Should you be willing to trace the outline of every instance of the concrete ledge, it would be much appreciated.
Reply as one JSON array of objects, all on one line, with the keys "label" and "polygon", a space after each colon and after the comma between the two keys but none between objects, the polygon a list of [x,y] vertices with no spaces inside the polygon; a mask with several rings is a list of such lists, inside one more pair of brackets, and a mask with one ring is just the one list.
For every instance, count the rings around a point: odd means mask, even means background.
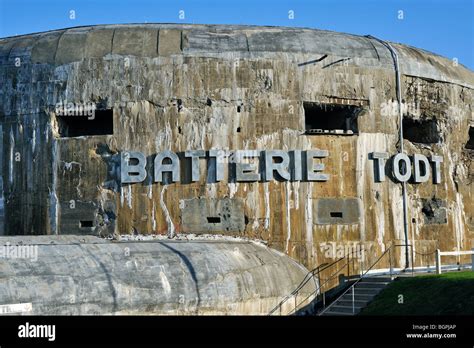
[{"label": "concrete ledge", "polygon": [[[249,242],[190,241],[112,242],[89,236],[30,237],[0,237],[0,246],[11,245],[33,246],[37,248],[37,259],[0,258],[0,306],[31,302],[31,311],[22,314],[43,315],[116,314],[267,314],[285,296],[296,288],[307,273],[306,269],[285,255],[263,246]],[[315,283],[309,282],[300,296],[309,296],[315,289]],[[50,244],[53,239],[59,244]]]}]

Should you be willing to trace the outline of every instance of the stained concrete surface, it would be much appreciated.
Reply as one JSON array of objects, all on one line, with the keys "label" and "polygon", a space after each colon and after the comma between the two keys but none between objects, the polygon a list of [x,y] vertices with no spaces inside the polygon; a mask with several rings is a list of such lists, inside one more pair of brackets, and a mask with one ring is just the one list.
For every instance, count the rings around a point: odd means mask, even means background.
[{"label": "stained concrete surface", "polygon": [[[0,304],[32,303],[32,311],[23,314],[31,315],[144,314],[176,315],[187,314],[244,314],[265,315],[286,295],[292,291],[307,274],[307,270],[289,257],[255,242],[220,240],[167,241],[163,240],[133,242],[127,241],[114,242],[91,236],[20,236],[16,237],[0,237],[0,245],[21,246],[37,246],[37,260],[14,258],[0,258]],[[308,304],[312,299],[316,284],[310,281],[300,292],[301,300],[308,296]]]},{"label": "stained concrete surface", "polygon": [[[82,27],[0,39],[0,75],[1,175],[3,182],[0,198],[4,208],[0,225],[5,234],[92,234],[104,237],[121,234],[152,234],[199,233],[203,230],[226,235],[225,227],[209,223],[181,208],[179,202],[200,198],[211,209],[215,201],[226,199],[241,207],[244,218],[232,223],[234,233],[249,238],[261,239],[309,268],[331,261],[321,250],[323,243],[334,242],[344,245],[361,244],[366,250],[364,264],[371,264],[390,244],[403,242],[403,215],[400,184],[388,179],[380,184],[374,180],[373,162],[367,155],[372,152],[396,153],[398,149],[398,113],[392,107],[396,103],[394,66],[390,52],[378,41],[367,37],[301,28],[164,24],[137,24]],[[430,120],[436,123],[437,136],[434,142],[403,140],[406,153],[443,156],[442,183],[436,186],[431,182],[408,185],[409,238],[415,249],[415,265],[424,266],[434,261],[427,254],[438,248],[444,250],[469,250],[474,246],[473,151],[469,147],[469,131],[473,126],[472,110],[474,74],[465,67],[430,52],[400,44],[392,44],[399,54],[403,100],[410,107],[404,116],[415,121]],[[166,185],[149,182],[124,186],[117,180],[118,158],[123,151],[139,151],[149,156],[164,150],[179,152],[196,149],[257,150],[323,149],[330,155],[319,162],[331,176],[327,182],[231,182],[207,183],[203,164],[200,182]],[[61,137],[54,107],[61,100],[79,104],[92,102],[113,113],[113,135]],[[350,105],[364,108],[357,118],[357,134],[306,134],[304,103]],[[335,219],[326,224],[318,224],[317,210],[313,209],[316,199],[359,199],[361,216],[347,224]],[[447,219],[428,224],[424,217],[422,199],[433,198],[446,202]],[[93,216],[93,227],[81,228],[80,220]],[[77,202],[78,212],[69,212],[71,201]],[[405,256],[398,252],[394,260],[400,264]]]}]

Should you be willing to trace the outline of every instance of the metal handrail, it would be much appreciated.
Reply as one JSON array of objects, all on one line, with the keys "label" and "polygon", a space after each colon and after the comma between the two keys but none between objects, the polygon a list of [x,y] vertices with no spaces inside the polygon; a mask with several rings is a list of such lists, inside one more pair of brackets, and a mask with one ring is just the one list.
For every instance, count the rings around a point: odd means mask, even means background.
[{"label": "metal handrail", "polygon": [[[325,281],[322,285],[320,282],[320,278],[318,284],[318,288],[309,295],[302,301],[298,305],[295,301],[295,305],[294,312],[295,312],[300,304],[303,303],[314,294],[319,292],[330,280],[334,279],[334,276],[338,274],[343,269],[351,263],[349,262],[354,260],[349,258],[353,256],[354,250],[352,250],[349,254],[329,264],[322,264],[317,267],[308,273],[303,280],[298,286],[295,290],[293,290],[290,294],[286,296],[270,311],[268,315],[272,314],[279,309],[281,313],[282,305],[299,293],[299,292],[307,283],[311,279],[317,274],[319,278],[320,273],[328,268],[333,266],[343,260],[347,258],[347,262],[327,279]],[[311,276],[308,278],[309,274]]]},{"label": "metal handrail", "polygon": [[[392,248],[399,246],[403,246],[407,247],[411,247],[412,253],[413,255],[413,246],[409,244],[393,244],[383,252],[375,262],[363,273],[359,279],[358,279],[350,286],[328,306],[323,309],[318,315],[320,316],[323,314],[336,303],[345,295],[352,289],[352,302],[353,314],[355,311],[355,303],[354,288],[367,274],[388,252],[390,256],[390,275],[392,278],[392,267],[391,252]],[[412,277],[414,273],[413,260],[412,260]]]},{"label": "metal handrail", "polygon": [[[301,288],[305,286],[309,280],[313,278],[315,274],[318,274],[324,270],[339,262],[345,258],[343,257],[329,264],[327,263],[323,263],[307,273],[307,274],[300,283],[296,289],[282,299],[269,313],[269,315],[273,314],[276,310],[280,308],[281,310],[281,306],[301,290]],[[308,278],[309,274],[310,275],[312,276]]]},{"label": "metal handrail", "polygon": [[[328,283],[335,278],[335,276],[339,274],[340,271],[346,267],[346,265],[350,264],[351,260],[348,259],[346,263],[328,278],[327,278],[323,284],[320,284],[320,285],[316,290],[309,294],[306,298],[299,302],[301,303],[299,304],[303,303],[312,296],[316,293],[316,294]],[[300,304],[296,305],[295,306],[294,311],[296,312],[297,309],[299,305]]]}]

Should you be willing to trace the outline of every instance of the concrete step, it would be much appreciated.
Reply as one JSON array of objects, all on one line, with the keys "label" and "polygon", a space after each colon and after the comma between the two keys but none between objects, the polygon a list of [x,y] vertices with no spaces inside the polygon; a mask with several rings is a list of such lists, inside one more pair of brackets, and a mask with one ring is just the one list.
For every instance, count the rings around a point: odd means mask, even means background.
[{"label": "concrete step", "polygon": [[362,278],[361,282],[366,282],[364,281],[373,282],[378,282],[389,283],[393,280],[389,277],[383,276],[373,276],[369,277],[366,277]]},{"label": "concrete step", "polygon": [[323,314],[326,316],[351,316],[354,314],[345,312],[329,311],[329,310]]},{"label": "concrete step", "polygon": [[[356,296],[357,295],[370,295],[374,296],[378,294],[382,289],[383,288],[362,288],[356,287],[354,292]],[[350,290],[348,293],[351,292]]]},{"label": "concrete step", "polygon": [[[372,301],[373,299],[377,294],[365,294],[355,293],[354,296],[355,299],[359,301],[363,301],[368,302]],[[344,301],[348,300],[352,301],[352,295],[353,294],[349,293],[341,297],[341,300],[345,300]]]},{"label": "concrete step", "polygon": [[[344,298],[345,296],[344,297],[337,301],[337,305],[350,306],[352,306],[352,297],[350,298]],[[356,306],[364,307],[372,300],[367,300],[359,299],[356,297],[354,298],[354,302]]]},{"label": "concrete step", "polygon": [[382,289],[386,287],[389,283],[375,282],[360,282],[355,285],[355,289],[364,288],[364,289],[369,288]]},{"label": "concrete step", "polygon": [[361,279],[358,283],[354,285],[354,294],[351,289],[334,303],[331,306],[323,315],[333,316],[342,315],[356,315],[372,301],[376,295],[380,293],[386,286],[392,282],[391,277],[381,276],[372,276]]},{"label": "concrete step", "polygon": [[353,296],[351,290],[336,301],[323,315],[356,315],[371,302],[376,295],[386,287],[386,284],[382,283],[373,283],[369,282],[367,283],[358,283],[354,288],[354,313],[353,311],[352,302]]},{"label": "concrete step", "polygon": [[[352,305],[339,305],[339,303],[337,303],[331,307],[327,312],[328,313],[335,312],[339,312],[352,314],[353,313],[353,309]],[[358,314],[361,310],[364,307],[362,306],[354,306],[354,314]]]}]

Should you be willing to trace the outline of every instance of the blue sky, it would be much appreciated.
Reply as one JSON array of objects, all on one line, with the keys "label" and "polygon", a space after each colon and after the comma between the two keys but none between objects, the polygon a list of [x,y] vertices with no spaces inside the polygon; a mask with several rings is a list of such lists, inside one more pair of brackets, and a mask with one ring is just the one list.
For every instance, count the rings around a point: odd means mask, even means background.
[{"label": "blue sky", "polygon": [[[0,37],[3,37],[75,26],[99,24],[154,22],[177,23],[231,24],[289,26],[317,28],[364,35],[369,34],[388,40],[412,45],[451,58],[457,58],[459,62],[474,70],[474,0],[295,0],[291,1],[277,0],[140,0],[0,0]],[[289,10],[294,11],[294,19],[288,19]],[[75,11],[75,19],[70,19],[70,10]],[[184,11],[184,19],[179,18],[180,10]],[[399,11],[403,11],[403,19],[399,19]]]}]

